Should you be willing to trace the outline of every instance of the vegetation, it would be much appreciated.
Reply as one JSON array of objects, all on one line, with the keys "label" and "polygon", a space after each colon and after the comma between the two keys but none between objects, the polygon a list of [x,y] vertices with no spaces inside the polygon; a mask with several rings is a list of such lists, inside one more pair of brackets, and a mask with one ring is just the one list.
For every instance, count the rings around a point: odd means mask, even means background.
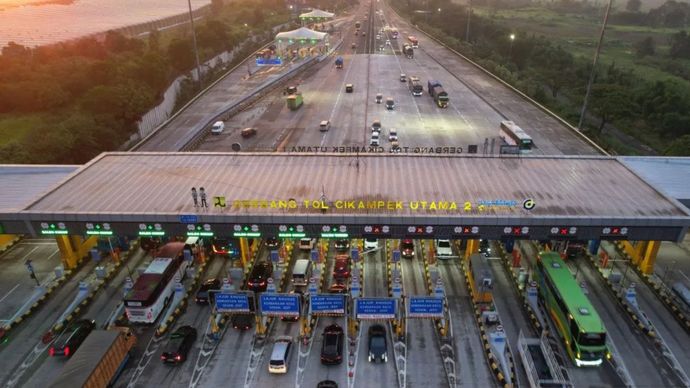
[{"label": "vegetation", "polygon": [[[444,0],[410,0],[392,0],[392,5],[422,28],[559,114],[573,124],[577,124],[604,9],[586,1],[560,0],[543,5],[527,2],[512,2],[508,4],[499,0],[475,0],[468,44],[466,35],[467,7]],[[666,153],[676,155],[690,155],[688,140],[690,133],[690,37],[686,30],[690,23],[690,5],[671,0],[645,13],[640,12],[639,0],[631,0],[625,10],[614,12],[610,19],[585,122],[586,133],[613,153]],[[443,8],[443,13],[420,14],[414,10]],[[514,42],[508,38],[511,34],[515,35]]]},{"label": "vegetation", "polygon": [[[31,49],[12,43],[4,47],[0,60],[0,163],[84,163],[103,151],[118,149],[136,130],[138,120],[161,100],[163,93],[174,78],[191,70],[195,64],[189,27],[185,25],[162,32],[153,31],[144,39],[133,39],[116,32],[108,32],[102,40],[91,37],[75,41]],[[251,35],[263,34],[272,27],[288,20],[288,15],[283,3],[277,0],[242,1],[223,6],[223,1],[213,0],[212,12],[195,25],[201,61],[205,61],[226,50],[230,50]],[[248,55],[257,44],[246,46],[244,54]],[[203,81],[210,82],[216,74],[212,74]],[[188,90],[186,99],[194,94]]]}]

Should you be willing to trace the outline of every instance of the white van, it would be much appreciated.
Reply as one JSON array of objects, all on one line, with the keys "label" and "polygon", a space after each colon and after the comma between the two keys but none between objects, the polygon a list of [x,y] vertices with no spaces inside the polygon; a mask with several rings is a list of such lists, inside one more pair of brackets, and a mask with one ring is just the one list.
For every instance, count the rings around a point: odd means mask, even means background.
[{"label": "white van", "polygon": [[295,262],[292,274],[292,281],[295,286],[305,286],[307,285],[312,273],[312,268],[311,261],[306,259],[300,259]]},{"label": "white van", "polygon": [[292,345],[292,337],[288,336],[279,336],[274,343],[268,367],[269,373],[280,373],[285,374],[288,370],[289,358]]},{"label": "white van", "polygon": [[211,133],[214,134],[221,134],[224,130],[224,122],[222,121],[218,121],[214,123],[211,129]]}]

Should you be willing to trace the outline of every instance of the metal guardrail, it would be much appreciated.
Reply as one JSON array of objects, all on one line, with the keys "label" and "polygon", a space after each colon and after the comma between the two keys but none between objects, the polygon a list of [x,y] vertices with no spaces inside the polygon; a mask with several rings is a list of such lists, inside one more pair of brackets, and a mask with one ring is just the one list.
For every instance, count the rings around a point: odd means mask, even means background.
[{"label": "metal guardrail", "polygon": [[[425,35],[430,39],[441,45],[502,84],[524,99],[532,104],[555,119],[564,126],[573,132],[602,154],[606,156],[610,156],[610,154],[572,125],[552,111],[535,100],[528,96],[499,77],[459,52],[450,47],[429,33],[408,21],[411,27],[416,29]],[[395,15],[402,19],[407,21],[407,19],[403,17],[391,6],[390,8]]]}]

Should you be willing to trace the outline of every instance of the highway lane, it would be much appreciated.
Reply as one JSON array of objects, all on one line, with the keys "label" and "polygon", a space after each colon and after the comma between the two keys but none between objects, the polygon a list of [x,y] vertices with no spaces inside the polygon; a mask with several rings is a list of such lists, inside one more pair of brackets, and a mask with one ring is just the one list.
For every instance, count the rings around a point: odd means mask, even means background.
[{"label": "highway lane", "polygon": [[[625,278],[622,279],[624,287],[628,287],[631,283],[635,284],[636,295],[638,304],[640,308],[647,316],[654,326],[658,334],[665,342],[686,374],[690,372],[690,349],[687,345],[689,339],[688,335],[671,313],[667,309],[660,305],[660,301],[644,282],[639,277],[635,271],[631,268],[627,270],[628,262],[619,262],[617,261],[612,263],[620,274],[625,274]],[[611,257],[610,263],[614,258],[621,259],[613,247],[609,242],[602,242],[601,249],[605,250]]]},{"label": "highway lane", "polygon": [[488,367],[479,331],[473,311],[474,311],[462,271],[458,260],[437,260],[440,277],[444,283],[451,319],[451,333],[455,347],[457,384],[460,387],[493,387],[497,386],[497,381]]},{"label": "highway lane", "polygon": [[[397,374],[391,340],[391,335],[384,321],[369,321],[361,320],[359,326],[359,336],[357,342],[357,354],[355,367],[354,386],[359,387],[374,382],[380,386],[391,387],[398,385]],[[388,284],[386,262],[383,241],[379,240],[379,249],[373,250],[361,255],[364,262],[363,288],[363,297],[388,297]],[[386,327],[387,337],[387,347],[388,363],[369,363],[368,358],[368,329],[375,324],[381,324]]]},{"label": "highway lane", "polygon": [[25,373],[33,371],[36,366],[41,364],[44,359],[48,357],[48,347],[41,340],[44,334],[48,332],[57,322],[56,321],[72,302],[77,294],[80,282],[93,274],[96,263],[92,260],[87,260],[77,271],[72,278],[57,289],[46,303],[33,313],[21,324],[10,332],[8,342],[2,346],[0,352],[5,368],[0,368],[0,379],[5,384],[11,386],[31,377]]},{"label": "highway lane", "polygon": [[[440,62],[446,70],[458,76],[467,86],[480,95],[485,104],[506,118],[513,121],[527,131],[534,140],[538,152],[549,155],[560,154],[573,155],[599,155],[592,147],[556,120],[525,100],[517,94],[456,55],[430,39],[393,13],[392,9],[386,5],[384,11],[391,24],[395,24],[401,32],[413,34],[419,39],[420,47],[416,52],[422,50]],[[453,104],[453,97],[456,93],[447,90]],[[498,122],[495,127],[498,133]]]},{"label": "highway lane", "polygon": [[518,386],[528,386],[528,380],[518,352],[518,348],[517,344],[520,332],[523,332],[526,337],[537,337],[540,335],[535,332],[531,323],[523,306],[522,298],[516,292],[511,276],[506,270],[498,257],[492,258],[487,261],[493,273],[493,286],[492,291],[494,304],[501,317],[501,323],[504,328],[513,357],[517,374]]},{"label": "highway lane", "polygon": [[0,264],[3,268],[0,272],[0,321],[7,320],[9,321],[34,291],[36,284],[35,280],[31,279],[27,268],[25,264],[27,260],[31,260],[34,271],[40,283],[44,284],[55,277],[54,270],[61,262],[60,254],[55,239],[33,239],[25,238],[15,244],[0,256]]},{"label": "highway lane", "polygon": [[[409,387],[422,387],[426,385],[432,387],[448,387],[448,380],[442,362],[434,320],[417,318],[413,319],[407,318],[407,322],[405,343],[407,347],[407,374],[406,381]],[[429,295],[424,274],[423,259],[424,255],[417,242],[415,249],[416,253],[414,259],[401,259],[401,271],[404,294],[408,297]]]},{"label": "highway lane", "polygon": [[[328,379],[336,382],[339,387],[347,387],[347,343],[343,347],[343,359],[342,363],[335,365],[325,365],[321,364],[320,357],[323,340],[323,332],[326,327],[332,324],[337,324],[342,327],[345,334],[344,340],[347,341],[347,323],[345,317],[337,317],[326,316],[319,317],[312,333],[312,344],[311,349],[307,357],[306,366],[301,381],[298,381],[296,385],[300,385],[306,387],[315,387],[319,381]],[[327,294],[329,286],[335,283],[332,274],[334,266],[336,253],[333,244],[331,243],[325,266],[325,275],[322,292]]]},{"label": "highway lane", "polygon": [[[608,362],[598,368],[578,368],[570,361],[564,348],[564,344],[558,334],[553,334],[559,345],[562,357],[565,361],[565,366],[572,382],[576,387],[585,386],[601,385],[616,386],[621,384],[621,380]],[[533,243],[517,241],[515,247],[521,251],[522,259],[530,263],[532,269],[536,262],[537,254]],[[592,292],[588,296],[591,302],[593,297]],[[621,315],[621,319],[626,318]],[[632,357],[632,355],[627,355],[627,357]],[[599,310],[596,305],[595,309]]]},{"label": "highway lane", "polygon": [[[99,291],[90,304],[84,311],[81,317],[85,319],[92,319],[96,321],[97,328],[104,328],[116,307],[122,302],[125,278],[130,276],[127,271],[127,266],[134,270],[146,260],[146,254],[138,248],[126,265],[121,266],[117,274]],[[46,357],[41,364],[40,360],[32,367],[36,370],[23,386],[30,387],[43,387],[47,386],[59,375],[67,360],[66,358],[56,357]]]}]

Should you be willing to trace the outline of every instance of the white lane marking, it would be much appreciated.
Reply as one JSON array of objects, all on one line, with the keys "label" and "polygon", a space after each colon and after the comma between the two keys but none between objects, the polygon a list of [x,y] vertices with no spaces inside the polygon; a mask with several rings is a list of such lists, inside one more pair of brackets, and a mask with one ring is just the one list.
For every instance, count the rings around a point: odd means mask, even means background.
[{"label": "white lane marking", "polygon": [[59,249],[56,249],[50,256],[46,257],[46,261],[50,261],[50,259],[58,253],[59,253]]},{"label": "white lane marking", "polygon": [[16,290],[16,288],[20,286],[20,284],[16,284],[13,288],[0,299],[0,303],[4,301],[10,294]]},{"label": "white lane marking", "polygon": [[27,253],[21,260],[22,262],[26,262],[27,258],[36,250],[40,247],[35,247]]}]

